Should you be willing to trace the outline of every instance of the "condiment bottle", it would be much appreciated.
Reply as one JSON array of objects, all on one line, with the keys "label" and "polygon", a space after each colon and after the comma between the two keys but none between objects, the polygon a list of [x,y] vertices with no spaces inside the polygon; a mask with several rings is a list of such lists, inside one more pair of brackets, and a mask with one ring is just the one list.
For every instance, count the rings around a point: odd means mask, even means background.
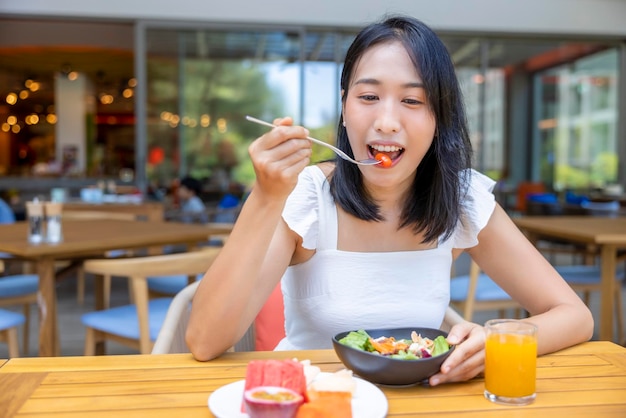
[{"label": "condiment bottle", "polygon": [[37,197],[32,200],[34,201],[26,202],[27,217],[28,225],[28,239],[29,243],[38,244],[44,241],[44,208],[42,203]]},{"label": "condiment bottle", "polygon": [[46,241],[49,243],[57,243],[62,242],[63,238],[62,231],[62,224],[61,220],[62,204],[57,202],[45,202],[46,226]]}]

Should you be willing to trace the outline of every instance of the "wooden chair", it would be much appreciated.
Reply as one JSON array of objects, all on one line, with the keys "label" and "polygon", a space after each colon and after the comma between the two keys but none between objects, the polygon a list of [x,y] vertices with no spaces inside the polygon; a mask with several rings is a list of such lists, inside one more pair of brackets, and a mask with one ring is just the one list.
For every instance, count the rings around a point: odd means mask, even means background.
[{"label": "wooden chair", "polygon": [[[129,213],[89,210],[64,210],[62,214],[63,219],[72,220],[88,220],[105,219],[129,221],[137,221],[137,215]],[[77,301],[80,305],[84,305],[85,291],[85,275],[82,266],[78,266],[76,273],[77,277]],[[108,307],[110,302],[111,276],[104,276],[104,306]],[[109,251],[105,254],[105,258],[132,256],[132,252],[121,249]]]},{"label": "wooden chair", "polygon": [[[561,266],[555,266],[555,268],[568,284],[578,293],[582,295],[582,298],[586,305],[589,306],[591,292],[600,292],[602,288],[601,283],[601,273],[600,268],[596,265],[565,265]],[[626,343],[624,339],[624,316],[622,302],[622,286],[626,274],[624,270],[618,270],[615,278],[617,282],[614,284],[615,292],[615,319],[617,330],[617,341],[621,344]]]},{"label": "wooden chair", "polygon": [[29,353],[29,343],[31,316],[30,313],[32,304],[38,304],[38,295],[39,277],[35,274],[18,274],[8,276],[0,277],[0,306],[9,306],[22,305],[24,321],[23,324],[23,353]]},{"label": "wooden chair", "polygon": [[162,275],[178,275],[183,274],[194,277],[206,271],[220,251],[219,247],[209,247],[196,251],[164,255],[126,258],[89,260],[84,263],[85,272],[106,276],[125,276],[129,278],[134,293],[134,304],[116,307],[84,314],[81,319],[86,328],[85,355],[95,355],[96,345],[107,340],[113,340],[136,349],[143,354],[149,354],[161,328],[172,298],[160,298],[149,300],[148,293],[147,278]]},{"label": "wooden chair", "polygon": [[[166,315],[151,352],[153,354],[188,353],[190,348],[186,345],[185,336],[186,330],[190,314],[192,299],[200,282],[194,282],[183,289],[174,297],[169,307]],[[228,351],[254,351],[254,326],[251,326],[243,337],[235,346],[231,347]]]},{"label": "wooden chair", "polygon": [[196,281],[182,289],[173,299],[169,307],[165,318],[157,337],[151,352],[153,354],[185,353],[190,352],[185,341],[185,333],[189,319],[192,299],[200,282]]},{"label": "wooden chair", "polygon": [[19,357],[19,349],[17,331],[17,327],[25,322],[25,317],[21,314],[2,309],[0,309],[0,341],[6,341],[8,345],[8,349],[9,357],[13,358],[15,357]]},{"label": "wooden chair", "polygon": [[521,317],[521,306],[515,301],[501,288],[485,274],[481,272],[479,267],[472,259],[470,262],[469,274],[465,275],[459,275],[451,277],[450,302],[451,306],[461,312],[464,319],[471,322],[476,311],[495,310],[499,310],[500,317],[504,317],[506,309],[514,309],[516,318]]},{"label": "wooden chair", "polygon": [[521,181],[517,186],[515,210],[521,214],[526,214],[527,210],[528,195],[538,193],[544,193],[547,191],[544,182],[525,181]]},{"label": "wooden chair", "polygon": [[[185,275],[148,277],[148,286],[150,298],[168,296],[173,296],[182,291],[185,287],[201,277],[194,278],[190,278]],[[202,245],[218,247],[223,246],[233,228],[234,223],[209,223],[199,227],[205,227],[210,231],[207,235],[207,243]]]},{"label": "wooden chair", "polygon": [[[21,265],[22,274],[10,274],[0,277],[0,306],[7,306],[22,305],[24,318],[23,349],[26,354],[29,350],[29,344],[30,312],[32,304],[37,303],[38,287],[39,277],[35,274],[27,274],[25,266]],[[15,222],[15,217],[9,206],[0,198],[0,224],[11,224]],[[12,255],[5,253],[0,253],[0,273],[5,273],[5,265],[13,264],[17,261]]]}]

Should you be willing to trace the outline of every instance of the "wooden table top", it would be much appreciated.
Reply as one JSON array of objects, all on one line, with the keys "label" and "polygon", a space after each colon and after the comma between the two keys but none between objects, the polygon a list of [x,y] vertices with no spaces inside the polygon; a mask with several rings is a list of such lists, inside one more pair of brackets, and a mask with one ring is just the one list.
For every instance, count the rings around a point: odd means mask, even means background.
[{"label": "wooden table top", "polygon": [[223,227],[213,230],[210,226],[163,222],[155,222],[94,219],[90,220],[64,220],[62,225],[64,241],[58,244],[42,244],[34,245],[27,242],[27,226],[25,222],[6,225],[0,225],[0,252],[6,252],[24,258],[35,258],[43,256],[52,256],[58,258],[69,256],[73,257],[99,253],[113,249],[121,249],[205,241],[212,234],[223,234]]},{"label": "wooden table top", "polygon": [[520,228],[525,231],[538,234],[545,234],[554,237],[583,242],[598,244],[607,244],[626,245],[626,217],[617,217],[613,218],[607,217],[581,216],[527,216],[529,217],[513,218],[514,223]]},{"label": "wooden table top", "polygon": [[71,201],[63,203],[63,210],[78,211],[95,211],[114,212],[129,213],[139,215],[151,221],[164,221],[165,206],[162,202],[147,201],[137,202],[109,202],[93,203],[81,201]]},{"label": "wooden table top", "polygon": [[[285,358],[309,359],[324,371],[332,372],[343,368],[332,349],[290,352],[250,352],[228,353],[210,362],[197,362],[188,354],[37,358],[15,358],[0,366],[0,403],[8,416],[19,418],[32,417],[173,417],[213,417],[206,404],[211,393],[224,385],[244,378],[247,363],[252,359]],[[418,386],[400,388],[380,387],[388,400],[388,417],[430,416],[440,418],[444,416],[479,417],[570,417],[574,416],[613,417],[626,417],[626,349],[609,341],[585,343],[538,359],[537,382],[537,399],[532,405],[517,407],[492,404],[483,397],[484,382],[481,377],[459,384],[448,384],[433,388]]]}]

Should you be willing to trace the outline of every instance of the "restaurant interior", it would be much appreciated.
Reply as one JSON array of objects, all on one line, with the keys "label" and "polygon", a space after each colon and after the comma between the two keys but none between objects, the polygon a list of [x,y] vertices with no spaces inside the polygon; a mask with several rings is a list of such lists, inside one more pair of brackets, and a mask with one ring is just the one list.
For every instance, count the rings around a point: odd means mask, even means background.
[{"label": "restaurant interior", "polygon": [[[214,206],[229,191],[240,197],[253,181],[253,171],[246,154],[247,144],[264,130],[245,121],[245,114],[271,119],[279,114],[290,114],[318,137],[333,143],[339,106],[338,83],[341,59],[355,30],[301,26],[295,28],[224,25],[202,23],[148,22],[140,26],[129,22],[80,19],[31,19],[23,18],[2,19],[0,53],[0,191],[23,216],[23,203],[36,195],[49,195],[51,188],[64,187],[72,198],[79,198],[80,189],[114,181],[123,190],[131,190],[155,201],[171,199],[177,180],[188,174],[203,181],[203,200]],[[566,202],[566,193],[622,195],[625,179],[623,163],[626,148],[620,140],[622,61],[623,45],[618,37],[564,35],[459,33],[441,30],[441,35],[453,58],[463,88],[474,149],[474,167],[499,182],[500,201],[508,210],[516,206],[518,185],[526,182],[543,183],[545,191],[556,194],[560,202]],[[326,150],[315,148],[314,161],[330,157]]]},{"label": "restaurant interior", "polygon": [[[246,147],[263,129],[244,120],[247,113],[269,119],[287,113],[311,130],[312,135],[332,143],[339,110],[338,81],[342,57],[357,28],[301,24],[294,26],[171,21],[48,17],[19,15],[0,19],[0,192],[19,222],[26,218],[26,201],[60,200],[70,209],[82,208],[80,204],[145,205],[141,219],[180,220],[180,203],[177,190],[183,177],[192,176],[201,182],[199,197],[208,208],[204,221],[232,221],[254,178]],[[455,64],[465,97],[476,168],[498,182],[494,192],[499,203],[512,215],[579,215],[622,216],[626,209],[624,164],[626,148],[619,137],[623,129],[623,66],[624,44],[619,36],[578,34],[499,33],[439,30]],[[328,150],[314,146],[313,162],[331,157]]]},{"label": "restaurant interior", "polygon": [[[277,0],[283,7],[270,8],[264,3],[229,2],[216,9],[211,3],[180,0],[178,7],[162,1],[79,5],[69,0],[47,4],[28,0],[0,4],[0,416],[186,416],[243,417],[244,387],[254,361],[299,361],[327,375],[349,367],[336,345],[326,350],[272,351],[285,335],[284,304],[278,285],[240,341],[213,361],[199,362],[191,356],[184,336],[196,287],[230,235],[255,178],[247,147],[268,129],[248,121],[246,115],[269,121],[287,114],[321,140],[334,145],[341,107],[339,82],[345,53],[363,23],[391,10],[380,2],[320,0],[320,6],[303,12],[300,2]],[[529,0],[522,6],[498,2],[402,0],[393,5],[431,24],[450,53],[461,85],[473,150],[472,167],[496,181],[493,192],[496,201],[589,308],[595,321],[591,341],[533,358],[532,407],[488,403],[486,370],[461,385],[381,384],[357,373],[349,401],[355,417],[417,416],[426,410],[437,414],[491,417],[593,414],[619,417],[626,411],[626,132],[626,32],[622,23],[626,6],[612,1]],[[449,313],[454,320],[484,324],[492,318],[522,319],[528,314],[465,253],[452,264]],[[331,150],[313,144],[312,164],[336,157]],[[314,402],[320,391],[306,391],[305,403]]]}]

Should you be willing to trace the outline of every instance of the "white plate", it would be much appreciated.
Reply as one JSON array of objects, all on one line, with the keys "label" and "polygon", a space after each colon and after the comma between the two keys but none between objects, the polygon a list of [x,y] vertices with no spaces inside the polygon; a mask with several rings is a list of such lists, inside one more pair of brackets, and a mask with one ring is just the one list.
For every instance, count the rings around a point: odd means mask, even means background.
[{"label": "white plate", "polygon": [[[384,418],[387,413],[388,405],[386,397],[380,389],[371,383],[359,378],[355,377],[356,385],[356,389],[352,401],[352,412],[354,418]],[[211,394],[208,400],[208,406],[211,412],[219,418],[248,418],[248,414],[241,412],[241,407],[243,396],[243,392],[245,385],[245,380],[241,380],[221,387]]]}]

